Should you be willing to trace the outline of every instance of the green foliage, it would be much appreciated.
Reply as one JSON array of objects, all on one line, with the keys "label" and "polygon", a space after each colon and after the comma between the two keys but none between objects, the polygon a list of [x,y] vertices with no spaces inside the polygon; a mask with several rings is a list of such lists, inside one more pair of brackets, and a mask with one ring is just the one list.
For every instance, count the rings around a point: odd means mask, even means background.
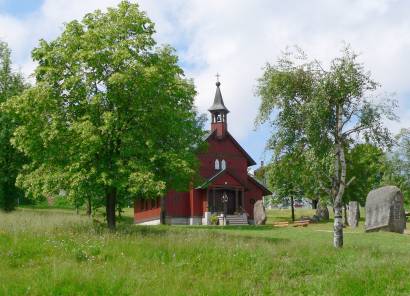
[{"label": "green foliage", "polygon": [[0,208],[6,211],[10,211],[14,209],[18,198],[22,196],[21,190],[18,190],[15,185],[16,177],[22,166],[25,160],[22,154],[12,147],[10,140],[17,125],[15,118],[6,113],[2,110],[2,106],[7,103],[12,101],[16,95],[18,95],[24,90],[25,86],[24,80],[21,74],[13,72],[10,56],[10,51],[6,43],[0,41]]},{"label": "green foliage", "polygon": [[386,168],[382,181],[384,185],[394,185],[400,188],[404,195],[406,205],[410,203],[410,129],[402,129],[396,137],[397,141],[397,144],[392,152],[387,159]]},{"label": "green foliage", "polygon": [[213,214],[212,216],[211,214],[210,221],[211,225],[217,225],[219,220],[219,218],[217,214]]},{"label": "green foliage", "polygon": [[[321,64],[316,60],[309,60],[305,54],[299,49],[294,52],[286,51],[276,64],[266,64],[263,75],[259,80],[257,93],[262,99],[256,123],[270,122],[275,128],[268,143],[268,148],[273,151],[276,158],[284,154],[296,153],[311,149],[317,157],[322,158],[333,151],[337,136],[341,139],[345,148],[356,139],[357,134],[361,134],[367,139],[382,145],[388,145],[392,144],[389,131],[381,125],[384,117],[395,119],[392,109],[394,105],[389,105],[389,100],[384,104],[376,105],[369,100],[379,85],[371,79],[369,74],[357,60],[357,55],[347,47],[344,51],[342,56],[333,60],[329,70],[324,70]],[[335,130],[336,119],[337,115],[335,112],[338,105],[342,110],[342,124],[339,130]]]},{"label": "green foliage", "polygon": [[386,156],[382,149],[370,144],[359,144],[348,151],[346,158],[348,170],[347,177],[348,180],[352,180],[349,186],[347,187],[346,192],[343,198],[344,203],[346,204],[350,201],[358,201],[363,207],[365,203],[367,195],[370,191],[380,186],[383,175],[386,169]]},{"label": "green foliage", "polygon": [[70,199],[80,204],[90,197],[97,203],[104,204],[105,197],[129,201],[133,198],[157,198],[170,188],[177,190],[185,189],[194,177],[197,162],[196,153],[202,142],[202,121],[198,119],[193,103],[196,92],[191,80],[186,79],[173,49],[168,46],[157,47],[154,38],[154,25],[136,4],[122,1],[117,8],[111,8],[105,13],[98,10],[88,14],[80,21],[72,21],[65,25],[64,32],[54,41],[48,42],[41,40],[39,46],[33,50],[32,55],[38,66],[35,72],[37,84],[7,106],[9,112],[15,115],[21,123],[15,132],[13,144],[32,160],[18,177],[18,184],[33,198],[57,194],[60,189],[65,189]]},{"label": "green foliage", "polygon": [[301,168],[303,160],[299,156],[301,155],[288,154],[290,155],[283,156],[280,160],[274,161],[269,165],[267,174],[268,178],[268,182],[272,188],[274,193],[276,197],[280,199],[287,198],[291,196],[295,197],[303,194],[302,174],[298,173]]},{"label": "green foliage", "polygon": [[[274,128],[267,147],[273,151],[274,161],[284,157],[290,157],[293,162],[295,157],[306,151],[313,152],[313,159],[329,163],[324,163],[325,170],[321,175],[326,175],[328,167],[333,169],[326,183],[331,186],[327,189],[332,199],[335,215],[334,242],[335,247],[341,247],[343,243],[342,205],[346,184],[350,183],[346,179],[348,169],[346,163],[346,151],[348,147],[359,142],[361,137],[373,145],[391,147],[392,141],[389,130],[383,126],[384,119],[396,119],[393,111],[395,104],[386,99],[384,104],[374,104],[370,98],[374,97],[378,85],[358,60],[358,56],[347,46],[340,56],[331,61],[329,69],[325,70],[321,63],[316,60],[309,60],[305,54],[299,49],[295,53],[287,52],[273,65],[267,64],[263,76],[259,79],[258,92],[262,100],[256,122],[260,123],[269,122]],[[290,173],[292,178],[300,179],[297,175],[305,171],[299,170],[295,173]],[[324,187],[320,178],[314,183],[317,188]]]}]

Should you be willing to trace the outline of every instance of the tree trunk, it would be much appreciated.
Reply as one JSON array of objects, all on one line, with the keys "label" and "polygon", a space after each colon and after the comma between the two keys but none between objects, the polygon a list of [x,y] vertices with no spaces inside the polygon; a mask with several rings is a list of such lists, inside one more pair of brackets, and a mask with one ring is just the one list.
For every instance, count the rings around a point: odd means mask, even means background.
[{"label": "tree trunk", "polygon": [[319,200],[316,200],[312,199],[312,209],[317,209],[317,207]]},{"label": "tree trunk", "polygon": [[160,224],[161,224],[165,225],[166,223],[166,218],[165,203],[165,199],[164,197],[160,197]]},{"label": "tree trunk", "polygon": [[295,219],[294,204],[294,199],[292,195],[291,197],[291,212],[292,220],[294,223]]},{"label": "tree trunk", "polygon": [[90,217],[91,217],[92,211],[92,206],[91,199],[89,196],[87,199],[87,205],[86,214]]},{"label": "tree trunk", "polygon": [[113,188],[107,192],[106,197],[106,213],[107,225],[109,229],[114,230],[116,226],[116,221],[115,217],[116,211],[116,190],[117,189]]},{"label": "tree trunk", "polygon": [[[342,114],[340,106],[336,106],[336,117],[335,140],[335,183],[334,190],[335,195],[334,200],[334,247],[339,248],[343,247],[343,227],[342,204],[342,198],[344,193],[346,182],[346,163],[344,149],[341,138],[342,120]],[[339,173],[339,168],[340,170],[340,176]]]},{"label": "tree trunk", "polygon": [[346,174],[346,163],[345,159],[344,150],[341,144],[339,142],[338,147],[338,153],[340,161],[341,170],[339,186],[337,194],[335,200],[335,208],[334,231],[334,246],[338,248],[343,247],[343,228],[342,205],[342,199],[344,192],[345,188]]}]

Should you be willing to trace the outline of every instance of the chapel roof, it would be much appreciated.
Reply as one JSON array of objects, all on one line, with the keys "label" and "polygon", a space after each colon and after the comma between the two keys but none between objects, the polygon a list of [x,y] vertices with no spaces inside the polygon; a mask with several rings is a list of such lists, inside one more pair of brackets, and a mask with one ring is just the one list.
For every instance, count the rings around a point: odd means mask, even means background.
[{"label": "chapel roof", "polygon": [[264,195],[271,195],[272,193],[266,186],[252,175],[248,173],[248,178],[256,185],[264,191]]},{"label": "chapel roof", "polygon": [[216,111],[224,111],[227,113],[229,113],[229,111],[225,105],[224,104],[220,88],[221,83],[218,81],[217,80],[216,85],[217,87],[215,95],[213,105],[207,110],[211,112]]},{"label": "chapel roof", "polygon": [[239,178],[232,172],[233,171],[228,169],[224,169],[217,172],[217,173],[210,177],[205,180],[204,183],[195,188],[198,189],[204,189],[206,188],[221,176],[226,174],[232,177],[233,178],[246,189],[246,184],[243,183],[240,178]]},{"label": "chapel roof", "polygon": [[[245,157],[247,160],[247,164],[248,166],[252,166],[256,164],[256,163],[254,160],[245,150],[235,139],[229,132],[226,132],[227,136],[238,149]],[[216,130],[208,132],[204,135],[203,140],[205,141],[209,140],[214,133],[215,131]]]}]

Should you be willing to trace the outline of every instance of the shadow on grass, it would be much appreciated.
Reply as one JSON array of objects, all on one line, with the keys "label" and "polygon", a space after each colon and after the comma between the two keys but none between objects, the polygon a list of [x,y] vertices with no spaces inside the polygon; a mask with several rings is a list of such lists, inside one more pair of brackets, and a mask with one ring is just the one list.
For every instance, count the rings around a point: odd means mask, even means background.
[{"label": "shadow on grass", "polygon": [[132,217],[127,216],[123,216],[119,217],[117,215],[117,222],[122,223],[129,225],[134,225],[134,218]]}]

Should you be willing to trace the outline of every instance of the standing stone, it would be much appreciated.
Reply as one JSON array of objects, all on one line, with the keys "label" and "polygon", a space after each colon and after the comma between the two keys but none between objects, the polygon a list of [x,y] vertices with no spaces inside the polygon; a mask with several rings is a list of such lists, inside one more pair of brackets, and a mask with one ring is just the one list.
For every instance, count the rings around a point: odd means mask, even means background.
[{"label": "standing stone", "polygon": [[329,211],[327,207],[323,202],[319,202],[318,206],[317,204],[316,214],[315,214],[319,219],[321,221],[329,221]]},{"label": "standing stone", "polygon": [[255,225],[263,225],[266,223],[267,217],[265,212],[265,208],[262,200],[259,200],[255,202],[254,207],[254,221]]},{"label": "standing stone", "polygon": [[403,196],[399,188],[395,186],[386,186],[370,191],[366,200],[366,215],[365,230],[366,232],[383,230],[392,232],[403,233],[406,226],[406,220],[403,202]]},{"label": "standing stone", "polygon": [[358,226],[360,217],[360,207],[358,202],[356,201],[351,201],[349,202],[348,213],[348,223],[350,227],[355,228]]}]

